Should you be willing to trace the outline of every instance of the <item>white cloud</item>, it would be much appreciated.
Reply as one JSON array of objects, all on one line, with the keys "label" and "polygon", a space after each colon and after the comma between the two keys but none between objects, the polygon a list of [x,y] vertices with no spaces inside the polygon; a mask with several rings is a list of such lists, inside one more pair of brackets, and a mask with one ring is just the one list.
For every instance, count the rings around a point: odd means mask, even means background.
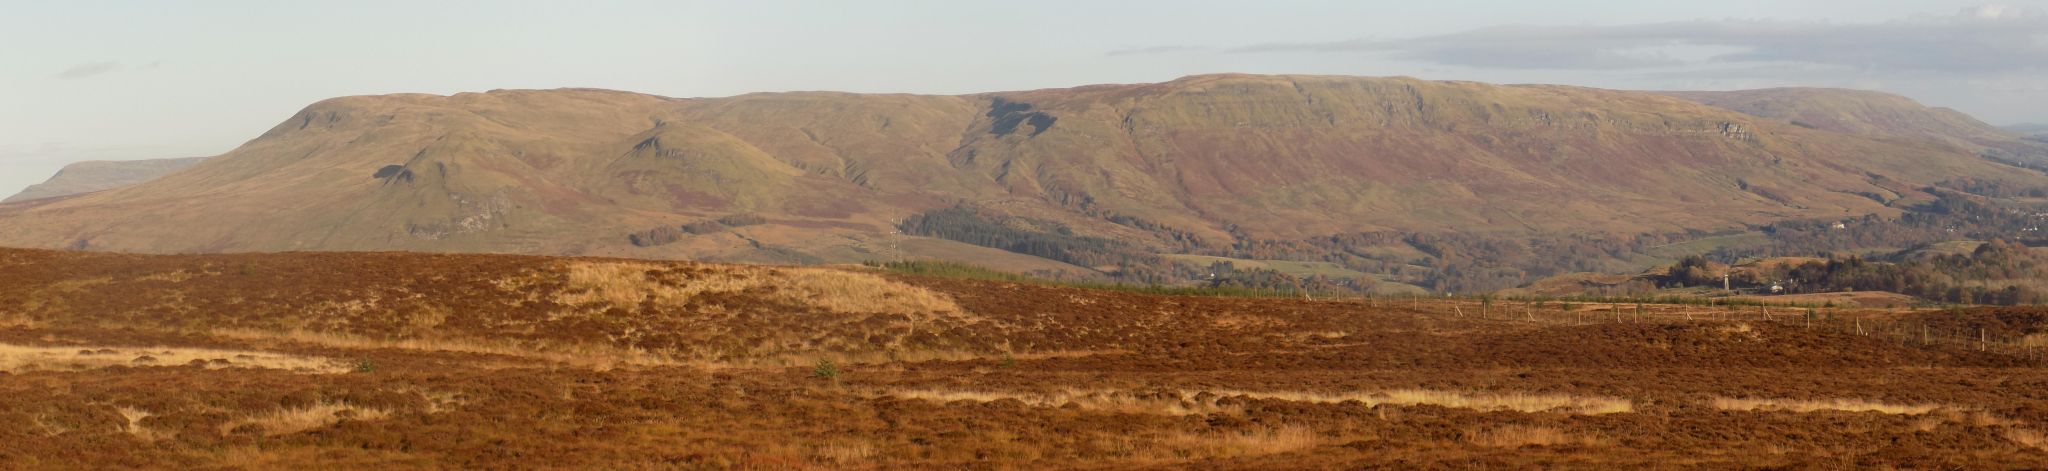
[{"label": "white cloud", "polygon": [[[1639,24],[1566,26],[1504,25],[1448,34],[1389,40],[1354,39],[1325,42],[1262,44],[1232,50],[1241,53],[1335,53],[1368,54],[1416,62],[1483,68],[1518,69],[1597,70],[1749,66],[1763,64],[1801,64],[1886,72],[1924,72],[1963,75],[2048,69],[2047,16],[2036,9],[1986,5],[1947,16],[1925,16],[1878,23],[1843,23],[1766,20],[1704,20]],[[1718,54],[1689,58],[1688,50],[1720,50]]]}]

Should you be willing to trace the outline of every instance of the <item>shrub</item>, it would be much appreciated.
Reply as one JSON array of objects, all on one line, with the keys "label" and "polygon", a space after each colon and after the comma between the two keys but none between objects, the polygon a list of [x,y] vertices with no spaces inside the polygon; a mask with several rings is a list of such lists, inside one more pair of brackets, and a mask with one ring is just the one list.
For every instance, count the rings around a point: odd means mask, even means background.
[{"label": "shrub", "polygon": [[719,218],[716,222],[729,227],[742,227],[763,224],[767,222],[765,218],[756,214],[735,214]]},{"label": "shrub", "polygon": [[831,380],[836,380],[840,373],[839,367],[832,361],[828,359],[822,359],[815,366],[812,373],[812,378]]},{"label": "shrub", "polygon": [[633,245],[641,247],[650,247],[668,244],[680,240],[681,234],[676,228],[664,226],[629,235],[629,240]]}]

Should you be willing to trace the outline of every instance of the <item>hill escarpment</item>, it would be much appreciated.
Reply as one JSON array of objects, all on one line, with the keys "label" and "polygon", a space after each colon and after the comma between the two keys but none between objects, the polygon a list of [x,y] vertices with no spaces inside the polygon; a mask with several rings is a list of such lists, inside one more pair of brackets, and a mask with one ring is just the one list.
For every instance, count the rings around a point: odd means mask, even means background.
[{"label": "hill escarpment", "polygon": [[[685,99],[588,89],[349,97],[317,102],[234,151],[144,184],[64,199],[0,205],[0,245],[150,252],[385,250],[558,254],[812,263],[918,257],[987,260],[1054,271],[1091,269],[1017,255],[1019,250],[894,234],[908,217],[966,207],[1006,231],[1115,242],[1131,252],[1175,252],[1255,240],[1289,240],[1368,232],[1497,234],[1515,237],[1713,231],[1783,220],[1898,214],[1900,201],[1928,201],[1927,187],[1958,178],[2040,188],[2048,178],[1937,141],[1890,138],[1785,122],[1660,94],[1555,86],[1510,86],[1397,78],[1213,75],[1156,83],[943,96],[800,92]],[[752,224],[702,232],[673,230],[743,214]],[[667,228],[664,237],[627,237]]]}]

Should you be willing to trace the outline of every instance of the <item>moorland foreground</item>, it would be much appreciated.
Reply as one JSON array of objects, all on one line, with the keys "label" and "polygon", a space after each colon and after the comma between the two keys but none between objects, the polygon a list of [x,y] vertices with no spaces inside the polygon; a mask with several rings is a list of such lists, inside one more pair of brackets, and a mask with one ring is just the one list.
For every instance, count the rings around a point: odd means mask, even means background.
[{"label": "moorland foreground", "polygon": [[1546,468],[2021,469],[2048,466],[2048,372],[2036,346],[2048,310],[1867,311],[1770,308],[1389,298],[1321,300],[1170,296],[1038,284],[917,277],[856,268],[806,268],[492,255],[325,253],[158,256],[0,249],[0,464],[22,469],[135,468],[227,469],[342,468],[870,469],[875,468]]}]

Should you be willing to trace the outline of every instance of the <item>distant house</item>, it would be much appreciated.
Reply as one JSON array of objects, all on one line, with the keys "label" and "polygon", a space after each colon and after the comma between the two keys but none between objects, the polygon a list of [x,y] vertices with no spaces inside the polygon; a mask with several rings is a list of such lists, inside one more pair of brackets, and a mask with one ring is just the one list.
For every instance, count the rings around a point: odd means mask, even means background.
[{"label": "distant house", "polygon": [[1832,229],[1846,229],[1846,224],[1843,222],[1837,222],[1832,225]]}]

